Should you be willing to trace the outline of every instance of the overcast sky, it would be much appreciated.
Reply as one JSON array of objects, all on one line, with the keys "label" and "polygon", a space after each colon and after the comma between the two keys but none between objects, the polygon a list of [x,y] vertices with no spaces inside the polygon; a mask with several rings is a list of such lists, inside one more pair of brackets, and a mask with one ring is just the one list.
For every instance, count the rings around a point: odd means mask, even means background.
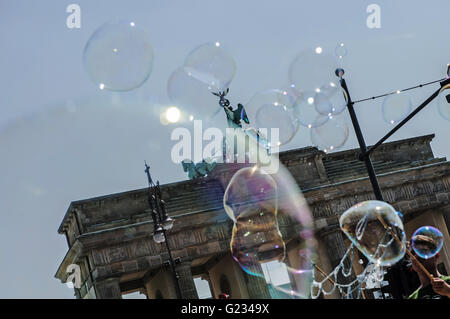
[{"label": "overcast sky", "polygon": [[[2,298],[73,298],[73,292],[53,277],[67,249],[65,237],[57,234],[57,229],[71,201],[144,187],[146,183],[143,160],[150,162],[155,176],[163,183],[186,179],[181,166],[170,162],[171,128],[160,124],[157,108],[169,104],[166,89],[168,77],[181,64],[192,49],[205,42],[220,41],[235,59],[237,67],[229,98],[233,104],[247,102],[257,91],[284,87],[288,82],[288,67],[298,52],[307,48],[319,46],[333,50],[337,43],[344,42],[349,50],[345,59],[346,79],[354,100],[442,78],[450,61],[449,22],[450,1],[446,0],[418,1],[407,0],[385,1],[240,0],[216,1],[212,0],[88,1],[42,0],[38,1],[2,0],[0,4],[0,245],[0,277]],[[112,19],[129,19],[148,32],[154,51],[153,71],[145,84],[132,92],[117,94],[99,90],[89,79],[82,65],[82,55],[85,44],[96,28]],[[440,117],[434,103],[390,139],[392,140],[433,133],[437,134],[432,145],[436,156],[450,156],[450,123]],[[383,121],[381,111],[382,100],[357,105],[357,113],[368,144],[374,143],[392,127]],[[81,29],[68,29],[66,25],[66,6],[75,2],[81,6]],[[368,29],[366,8],[373,2],[381,7],[381,29]],[[302,148],[311,144],[308,131],[301,127],[296,137],[282,149]],[[415,106],[436,89],[436,85],[415,91],[411,96]],[[344,149],[358,147],[352,130]],[[217,126],[225,127],[225,118],[217,117]]]}]

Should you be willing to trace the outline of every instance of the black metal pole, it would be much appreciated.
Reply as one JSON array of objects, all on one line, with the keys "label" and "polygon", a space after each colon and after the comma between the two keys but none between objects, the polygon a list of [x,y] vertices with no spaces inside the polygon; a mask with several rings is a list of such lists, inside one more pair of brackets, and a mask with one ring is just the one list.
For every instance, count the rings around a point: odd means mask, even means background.
[{"label": "black metal pole", "polygon": [[168,253],[173,275],[176,288],[177,298],[178,299],[182,299],[182,294],[181,289],[179,283],[179,277],[175,267],[174,261],[172,256],[169,244],[166,236],[166,232],[164,228],[163,228],[162,232],[163,230],[164,239]]},{"label": "black metal pole", "polygon": [[[345,92],[347,99],[347,106],[358,142],[361,150],[361,154],[366,154],[367,148],[365,142],[353,105],[345,80],[341,76],[340,81],[341,86]],[[370,156],[365,156],[364,161],[368,172],[369,178],[371,183],[377,200],[384,201],[383,196],[371,161]]]},{"label": "black metal pole", "polygon": [[[341,86],[345,92],[347,99],[347,106],[351,119],[358,142],[361,150],[361,154],[366,154],[367,149],[363,135],[353,106],[353,103],[346,84],[345,79],[342,78],[343,70],[340,76],[340,82]],[[368,173],[371,184],[377,200],[384,201],[382,193],[370,157],[371,156],[365,156],[364,160]],[[382,299],[385,299],[384,293],[381,289]],[[340,74],[339,70],[336,70],[336,75]]]}]

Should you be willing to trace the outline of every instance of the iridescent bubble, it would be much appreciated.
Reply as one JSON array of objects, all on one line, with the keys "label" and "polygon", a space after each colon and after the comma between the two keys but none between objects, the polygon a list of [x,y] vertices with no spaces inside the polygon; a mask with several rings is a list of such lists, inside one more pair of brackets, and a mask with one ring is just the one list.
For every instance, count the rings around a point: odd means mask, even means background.
[{"label": "iridescent bubble", "polygon": [[345,97],[345,92],[342,88],[338,87],[337,87],[332,83],[333,84],[328,84],[323,86],[321,89],[321,93],[323,93],[327,95],[332,107],[331,106],[331,110],[330,115],[335,115],[339,114],[345,110],[347,106],[347,101]]},{"label": "iridescent bubble", "polygon": [[328,96],[321,92],[317,93],[314,98],[314,103],[316,110],[319,114],[330,115],[333,109],[333,106]]},{"label": "iridescent bubble", "polygon": [[[402,222],[395,209],[390,205],[384,202],[375,200],[371,200],[356,204],[343,213],[340,219],[340,227],[347,236],[364,255],[372,262],[381,266],[390,266],[402,259],[405,253],[405,241],[406,239]],[[394,233],[400,241],[400,243],[391,235]]]},{"label": "iridescent bubble", "polygon": [[218,41],[214,43],[209,43],[201,45],[188,54],[185,60],[184,67],[187,74],[207,85],[209,89],[215,92],[225,90],[229,85],[234,76],[236,69],[236,64],[233,58],[222,46]]},{"label": "iridescent bubble", "polygon": [[344,43],[342,43],[342,42],[338,44],[335,49],[335,53],[338,58],[341,59],[346,56],[348,52],[347,48]]},{"label": "iridescent bubble", "polygon": [[336,94],[340,89],[340,88],[336,83],[332,82],[322,85],[319,89],[316,89],[316,93],[321,93],[325,95],[329,98],[330,98]]},{"label": "iridescent bubble", "polygon": [[324,124],[328,121],[328,116],[324,116],[317,111],[316,106],[316,97],[317,93],[311,91],[307,91],[302,94],[302,98],[298,101],[294,108],[295,115],[298,120],[299,124],[308,128],[318,127]]},{"label": "iridescent bubble", "polygon": [[[292,106],[292,101],[296,101],[296,97],[290,91],[274,89],[257,93],[252,98],[245,106],[247,114],[250,120],[250,124],[254,126],[265,134],[272,145],[278,144],[277,146],[283,145],[291,141],[297,132],[299,127],[299,124]],[[277,129],[278,133],[272,129]],[[254,123],[251,122],[253,119]]]},{"label": "iridescent bubble", "polygon": [[337,79],[335,73],[337,66],[337,64],[333,56],[320,47],[309,49],[301,52],[292,62],[289,69],[289,79],[290,83],[295,85],[296,88],[302,92],[309,91],[315,92],[327,83],[333,83],[337,86]]},{"label": "iridescent bubble", "polygon": [[383,102],[382,108],[383,118],[387,123],[391,124],[395,124],[401,121],[411,112],[412,108],[412,104],[410,96],[397,90],[397,93],[386,96]]},{"label": "iridescent bubble", "polygon": [[441,89],[439,94],[437,98],[438,100],[438,110],[440,115],[445,119],[450,121],[450,85],[446,85]]},{"label": "iridescent bubble", "polygon": [[100,27],[92,34],[85,47],[83,57],[84,66],[90,77],[100,88],[115,91],[126,91],[131,90],[140,86],[145,82],[151,73],[153,61],[153,51],[147,33],[136,26],[134,22],[126,21],[120,21],[106,23]]},{"label": "iridescent bubble", "polygon": [[300,100],[302,96],[301,92],[296,89],[294,85],[290,85],[280,90],[278,99],[282,104],[288,106],[286,107],[294,108],[295,104]]},{"label": "iridescent bubble", "polygon": [[413,235],[411,240],[412,246],[414,250],[418,256],[424,259],[428,259],[434,257],[441,249],[443,245],[443,235],[437,228],[430,226],[423,226],[416,230]]},{"label": "iridescent bubble", "polygon": [[207,85],[199,81],[192,77],[188,76],[183,67],[180,67],[173,72],[169,78],[167,85],[167,93],[173,105],[179,108],[181,113],[180,118],[180,122],[192,121],[197,119],[210,120],[216,112],[224,112],[219,108],[217,98],[208,89]]},{"label": "iridescent bubble", "polygon": [[349,135],[349,128],[345,120],[338,116],[330,116],[327,122],[321,126],[317,126],[311,129],[311,142],[326,153],[331,152],[337,150],[343,146],[347,140]]},{"label": "iridescent bubble", "polygon": [[[305,200],[289,172],[281,165],[276,157],[267,156],[263,161],[253,165],[240,168],[232,177],[225,191],[224,198],[224,207],[227,214],[233,222],[232,238],[230,244],[231,252],[234,259],[247,274],[258,277],[266,282],[268,288],[274,288],[281,292],[285,298],[295,297],[302,298],[308,298],[312,279],[312,265],[311,260],[315,258],[315,250],[316,244],[313,234],[313,224],[312,217]],[[271,170],[261,164],[268,159],[277,165],[277,169]],[[237,138],[241,142],[245,141],[244,135]],[[292,245],[286,245],[290,241]]]}]

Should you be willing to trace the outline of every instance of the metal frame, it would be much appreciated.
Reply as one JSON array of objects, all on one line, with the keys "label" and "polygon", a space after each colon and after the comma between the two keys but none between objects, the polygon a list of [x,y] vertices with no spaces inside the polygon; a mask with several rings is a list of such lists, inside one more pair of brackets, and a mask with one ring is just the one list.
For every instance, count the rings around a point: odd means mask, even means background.
[{"label": "metal frame", "polygon": [[[450,77],[440,82],[440,88],[437,90],[405,118],[368,150],[354,109],[354,101],[353,103],[345,80],[343,77],[344,73],[344,69],[337,69],[335,73],[340,79],[340,84],[344,92],[343,93],[347,103],[347,107],[353,126],[360,148],[361,152],[359,156],[359,160],[364,161],[375,196],[377,200],[384,201],[382,193],[370,156],[378,147],[403,126],[438,96],[443,87],[450,84]],[[402,287],[403,285],[399,279],[397,278],[394,283],[390,282],[390,286],[392,284]],[[382,291],[382,295],[384,299],[384,294]]]}]

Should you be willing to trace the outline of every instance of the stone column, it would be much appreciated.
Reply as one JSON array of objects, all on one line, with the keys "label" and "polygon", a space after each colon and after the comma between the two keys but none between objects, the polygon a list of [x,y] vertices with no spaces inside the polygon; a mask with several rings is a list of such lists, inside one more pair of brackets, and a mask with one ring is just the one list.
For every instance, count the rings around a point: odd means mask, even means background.
[{"label": "stone column", "polygon": [[184,261],[176,265],[176,271],[179,277],[178,281],[179,283],[183,299],[198,299],[198,296],[195,285],[191,270],[191,261]]},{"label": "stone column", "polygon": [[[268,284],[266,282],[264,278],[263,278],[248,274],[242,270],[243,271],[245,280],[249,297],[251,299],[271,299],[270,293],[268,288]],[[263,274],[263,270],[259,264],[257,269],[258,273]]]},{"label": "stone column", "polygon": [[119,284],[119,278],[109,278],[101,281],[97,281],[94,283],[96,294],[96,299],[122,299],[122,296]]}]

